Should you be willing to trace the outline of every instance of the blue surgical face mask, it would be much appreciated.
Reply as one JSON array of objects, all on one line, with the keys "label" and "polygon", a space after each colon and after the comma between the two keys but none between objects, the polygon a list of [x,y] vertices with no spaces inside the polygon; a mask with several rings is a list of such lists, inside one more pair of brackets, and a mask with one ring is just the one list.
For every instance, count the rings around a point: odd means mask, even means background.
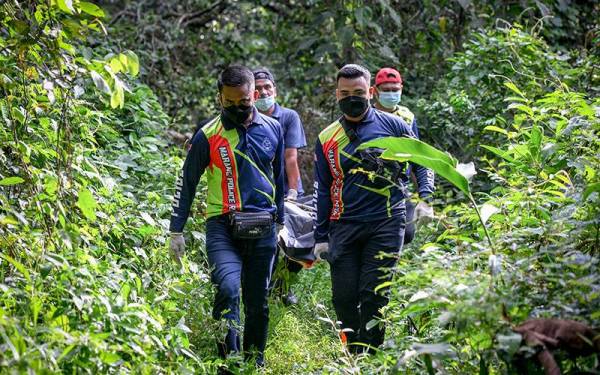
[{"label": "blue surgical face mask", "polygon": [[255,105],[259,111],[264,112],[268,110],[274,105],[275,101],[275,100],[274,96],[270,96],[268,97],[260,98],[256,100]]},{"label": "blue surgical face mask", "polygon": [[384,107],[389,109],[393,109],[401,100],[401,91],[391,91],[387,92],[379,92],[378,102]]}]

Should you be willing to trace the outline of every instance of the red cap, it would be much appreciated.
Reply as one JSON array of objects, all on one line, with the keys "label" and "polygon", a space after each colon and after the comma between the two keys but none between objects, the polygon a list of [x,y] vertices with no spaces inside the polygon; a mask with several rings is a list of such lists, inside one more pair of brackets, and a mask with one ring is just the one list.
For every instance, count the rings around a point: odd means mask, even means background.
[{"label": "red cap", "polygon": [[375,87],[383,83],[387,83],[389,82],[394,83],[398,83],[402,84],[402,79],[400,73],[396,70],[392,68],[382,68],[377,72],[375,79]]}]

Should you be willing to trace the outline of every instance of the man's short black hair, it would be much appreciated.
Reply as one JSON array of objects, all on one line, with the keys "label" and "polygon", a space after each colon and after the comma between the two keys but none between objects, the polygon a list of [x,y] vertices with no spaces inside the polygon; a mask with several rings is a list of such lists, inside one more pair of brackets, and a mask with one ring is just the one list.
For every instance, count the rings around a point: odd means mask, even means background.
[{"label": "man's short black hair", "polygon": [[369,71],[364,67],[360,65],[356,64],[345,64],[338,72],[336,78],[336,84],[340,78],[354,79],[355,78],[364,77],[368,84],[370,85],[370,78],[371,76]]},{"label": "man's short black hair", "polygon": [[252,71],[248,68],[244,66],[240,65],[231,65],[223,70],[220,75],[217,84],[220,93],[222,90],[223,86],[236,87],[247,85],[254,85],[255,80]]}]

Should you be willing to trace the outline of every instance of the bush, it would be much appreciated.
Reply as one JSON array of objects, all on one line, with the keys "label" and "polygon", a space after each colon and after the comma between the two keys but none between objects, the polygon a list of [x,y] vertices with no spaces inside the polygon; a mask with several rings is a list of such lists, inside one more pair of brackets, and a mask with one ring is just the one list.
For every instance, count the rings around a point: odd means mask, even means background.
[{"label": "bush", "polygon": [[593,61],[597,61],[597,57],[592,56],[586,57],[584,52],[575,51],[571,53],[555,52],[545,41],[535,34],[527,31],[518,25],[511,27],[497,28],[473,33],[463,50],[450,59],[451,65],[449,72],[427,99],[417,100],[417,109],[424,138],[429,140],[439,148],[449,151],[461,159],[468,159],[485,155],[480,145],[485,144],[501,144],[504,140],[496,133],[483,131],[488,126],[505,127],[512,119],[512,114],[503,111],[502,101],[508,92],[504,83],[508,80],[523,91],[533,100],[540,98],[552,91],[559,85],[565,85],[573,90],[585,92],[597,80],[586,66]]},{"label": "bush", "polygon": [[[570,91],[564,84],[536,100],[531,99],[527,91],[506,82],[512,96],[505,98],[513,121],[506,128],[487,128],[505,138],[500,147],[483,145],[490,155],[485,171],[496,186],[488,193],[479,193],[480,209],[494,245],[490,247],[475,212],[464,203],[445,206],[436,230],[421,238],[421,245],[407,250],[396,268],[385,320],[391,331],[384,352],[362,364],[365,372],[372,372],[391,358],[400,358],[395,364],[397,371],[410,373],[426,371],[432,375],[435,368],[451,373],[502,373],[509,370],[507,363],[521,340],[510,331],[510,326],[534,317],[575,319],[596,327],[600,321],[600,278],[597,271],[600,261],[600,178],[596,172],[600,159],[600,121],[597,111],[600,101],[588,99],[584,94]],[[593,358],[577,362],[580,369],[594,366]],[[574,368],[575,363],[565,362],[562,370]]]},{"label": "bush", "polygon": [[[85,35],[99,28],[102,10],[89,3],[73,4],[59,1],[50,6],[35,3],[16,9],[12,2],[3,4],[2,21],[8,31],[0,37],[0,76],[3,93],[0,104],[3,125],[0,129],[0,249],[0,368],[21,371],[59,371],[83,373],[112,372],[153,373],[167,370],[178,372],[214,368],[214,364],[198,357],[193,351],[206,344],[212,328],[205,323],[210,317],[211,288],[207,271],[190,262],[191,272],[182,273],[170,265],[165,246],[172,187],[181,159],[169,156],[160,134],[167,126],[168,119],[151,90],[131,80],[138,70],[136,55],[127,51],[102,57],[89,55]],[[191,331],[201,325],[207,329]]]}]

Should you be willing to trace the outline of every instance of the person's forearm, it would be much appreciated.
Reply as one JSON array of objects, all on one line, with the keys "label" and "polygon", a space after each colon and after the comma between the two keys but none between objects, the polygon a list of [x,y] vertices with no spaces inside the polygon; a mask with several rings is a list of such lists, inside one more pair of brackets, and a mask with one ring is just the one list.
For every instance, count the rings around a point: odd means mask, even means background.
[{"label": "person's forearm", "polygon": [[287,177],[288,189],[298,190],[298,182],[300,177],[300,173],[297,158],[297,149],[286,149],[285,156],[285,168]]}]

